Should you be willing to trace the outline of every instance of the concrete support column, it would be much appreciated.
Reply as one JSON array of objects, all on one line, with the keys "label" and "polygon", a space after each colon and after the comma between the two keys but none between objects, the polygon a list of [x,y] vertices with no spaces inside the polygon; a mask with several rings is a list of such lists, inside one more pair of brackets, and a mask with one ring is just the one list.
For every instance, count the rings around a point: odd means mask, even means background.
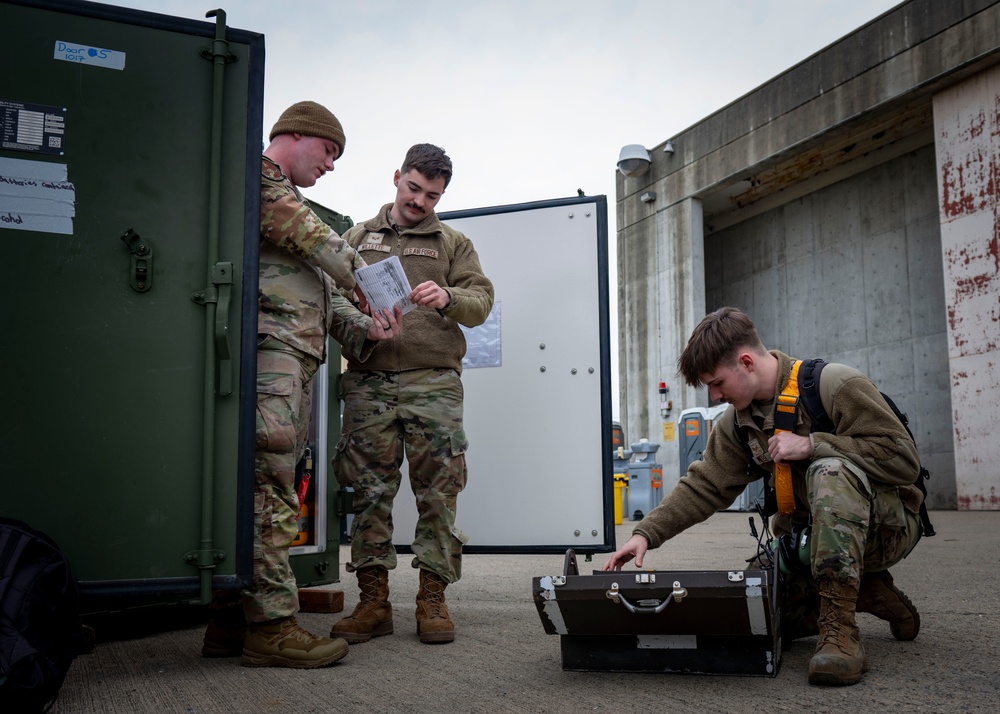
[{"label": "concrete support column", "polygon": [[[657,455],[665,476],[676,474],[679,467],[677,430],[664,424],[675,425],[681,411],[687,407],[707,404],[705,391],[691,389],[678,379],[676,364],[691,332],[705,314],[704,235],[702,205],[698,199],[687,199],[670,206],[655,215],[652,235],[651,248],[643,254],[656,265],[646,267],[646,274],[655,280],[626,301],[624,338],[625,354],[624,367],[632,376],[625,389],[625,428],[629,442],[644,438],[662,445]],[[661,416],[658,384],[665,381],[670,389],[665,398],[673,402],[673,409],[665,419]],[[622,246],[634,256],[638,251]]]},{"label": "concrete support column", "polygon": [[1000,510],[1000,493],[996,475],[1000,457],[1000,417],[996,408],[997,385],[1000,381],[1000,203],[1000,183],[996,178],[1000,173],[1000,119],[1000,69],[992,68],[934,96],[938,190],[946,304],[957,500],[959,510]]}]

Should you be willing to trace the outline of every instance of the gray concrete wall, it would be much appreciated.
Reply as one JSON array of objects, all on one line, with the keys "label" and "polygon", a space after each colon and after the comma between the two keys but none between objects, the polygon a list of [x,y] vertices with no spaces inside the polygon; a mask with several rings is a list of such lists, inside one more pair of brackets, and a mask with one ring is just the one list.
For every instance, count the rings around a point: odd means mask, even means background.
[{"label": "gray concrete wall", "polygon": [[928,503],[931,508],[956,508],[956,497],[946,320],[933,146],[927,146],[705,238],[706,311],[726,305],[738,305],[754,318],[765,345],[802,358],[817,357],[848,364],[868,374],[908,414],[923,460],[932,473]]}]

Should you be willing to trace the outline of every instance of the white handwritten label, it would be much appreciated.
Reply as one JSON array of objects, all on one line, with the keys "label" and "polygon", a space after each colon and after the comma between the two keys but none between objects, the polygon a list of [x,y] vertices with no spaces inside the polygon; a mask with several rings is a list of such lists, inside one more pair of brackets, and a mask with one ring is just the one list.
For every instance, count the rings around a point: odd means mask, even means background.
[{"label": "white handwritten label", "polygon": [[75,187],[67,178],[66,164],[5,158],[0,156],[0,229],[21,230],[65,234],[73,234],[73,219],[75,215]]},{"label": "white handwritten label", "polygon": [[53,59],[57,60],[103,67],[109,69],[124,70],[127,55],[123,52],[56,40]]}]

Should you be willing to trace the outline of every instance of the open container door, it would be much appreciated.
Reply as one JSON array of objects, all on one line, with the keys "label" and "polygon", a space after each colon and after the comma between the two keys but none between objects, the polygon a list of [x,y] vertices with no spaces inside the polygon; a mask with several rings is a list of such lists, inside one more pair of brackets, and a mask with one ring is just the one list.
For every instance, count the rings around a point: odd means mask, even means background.
[{"label": "open container door", "polygon": [[[441,219],[473,240],[485,274],[494,282],[496,302],[485,325],[466,331],[468,350],[462,376],[464,387],[464,424],[470,446],[466,456],[469,475],[467,488],[459,495],[456,524],[469,538],[464,553],[564,553],[569,547],[581,554],[614,551],[608,268],[607,204],[605,196],[588,196],[439,214]],[[417,514],[404,463],[404,479],[393,508],[394,544],[399,552],[410,552]]]},{"label": "open container door", "polygon": [[88,602],[123,597],[125,606],[151,600],[209,598],[212,589],[237,587],[250,578],[259,208],[259,161],[262,131],[263,35],[228,29],[221,10],[204,23],[87,2],[2,2],[0,63],[5,69],[0,92],[0,214],[5,253],[4,287],[9,299],[0,358],[3,404],[0,429],[1,514],[23,520],[53,537],[67,553]]}]

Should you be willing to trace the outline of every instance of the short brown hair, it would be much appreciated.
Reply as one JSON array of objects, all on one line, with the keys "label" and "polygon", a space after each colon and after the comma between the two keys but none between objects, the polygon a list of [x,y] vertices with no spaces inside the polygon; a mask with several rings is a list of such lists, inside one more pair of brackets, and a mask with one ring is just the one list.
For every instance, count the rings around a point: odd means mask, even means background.
[{"label": "short brown hair", "polygon": [[418,144],[411,147],[406,154],[400,173],[404,174],[411,170],[415,170],[431,181],[443,176],[445,180],[445,189],[450,182],[453,171],[452,161],[446,154],[444,149],[431,144]]},{"label": "short brown hair", "polygon": [[702,386],[701,375],[713,372],[719,367],[733,363],[742,349],[747,348],[759,354],[766,353],[765,348],[759,337],[754,324],[748,316],[736,307],[723,307],[707,315],[693,331],[678,361],[678,370],[688,385],[695,387]]}]

